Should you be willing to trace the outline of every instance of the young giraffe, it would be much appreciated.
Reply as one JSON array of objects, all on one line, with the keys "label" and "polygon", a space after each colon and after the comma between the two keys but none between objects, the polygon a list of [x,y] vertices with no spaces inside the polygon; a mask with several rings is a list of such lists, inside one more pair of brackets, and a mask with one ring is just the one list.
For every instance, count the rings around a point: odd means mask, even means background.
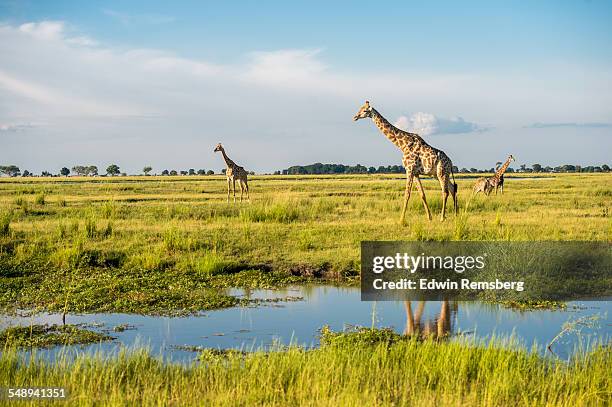
[{"label": "young giraffe", "polygon": [[511,162],[515,160],[513,156],[509,155],[505,163],[499,168],[497,170],[493,177],[489,178],[488,181],[491,189],[495,188],[496,195],[499,187],[501,186],[501,192],[503,195],[503,175],[506,170]]},{"label": "young giraffe", "polygon": [[[388,139],[402,151],[403,155],[402,163],[406,171],[407,180],[403,206],[400,223],[404,222],[406,210],[411,193],[413,182],[416,178],[416,184],[421,196],[428,219],[432,218],[431,214],[419,176],[424,175],[429,175],[437,177],[442,188],[443,198],[441,221],[445,218],[446,205],[449,191],[452,195],[454,208],[456,215],[458,210],[457,201],[457,187],[452,169],[452,162],[444,152],[430,146],[417,134],[404,131],[397,128],[391,124],[377,111],[371,107],[367,100],[354,117],[355,121],[365,118],[372,118],[375,124]],[[449,181],[452,175],[453,181]]]},{"label": "young giraffe", "polygon": [[489,179],[484,177],[480,177],[476,182],[473,189],[473,193],[474,195],[480,192],[482,192],[486,195],[488,196],[493,188],[489,181]]},{"label": "young giraffe", "polygon": [[236,181],[238,179],[241,190],[240,201],[242,202],[244,192],[246,191],[247,198],[250,202],[247,174],[246,170],[242,167],[234,163],[227,155],[221,143],[218,143],[213,152],[221,152],[227,167],[226,172],[227,181],[228,185],[227,202],[230,203],[230,190],[233,183],[233,192],[234,202],[236,202]]}]

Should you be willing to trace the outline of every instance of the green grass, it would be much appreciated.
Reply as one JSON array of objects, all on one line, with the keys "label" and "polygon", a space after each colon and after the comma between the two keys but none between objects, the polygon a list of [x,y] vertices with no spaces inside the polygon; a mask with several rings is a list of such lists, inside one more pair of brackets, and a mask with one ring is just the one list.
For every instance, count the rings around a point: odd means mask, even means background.
[{"label": "green grass", "polygon": [[608,405],[612,402],[611,387],[612,354],[609,348],[599,347],[568,362],[543,358],[521,347],[495,340],[488,343],[470,344],[452,341],[418,340],[383,331],[367,330],[349,334],[323,332],[323,347],[312,351],[296,347],[253,352],[202,350],[198,362],[187,366],[163,362],[145,350],[125,352],[115,356],[79,356],[75,359],[63,358],[47,361],[37,357],[25,359],[11,349],[6,349],[0,356],[0,387],[54,386],[67,388],[69,405],[179,405],[248,406],[252,405],[335,406],[381,405],[458,406],[575,406]]},{"label": "green grass", "polygon": [[[445,223],[436,219],[442,205],[438,181],[427,179],[422,182],[435,220],[427,222],[417,191],[413,193],[404,227],[399,225],[404,178],[400,175],[300,176],[255,176],[250,179],[252,203],[225,203],[226,181],[221,177],[0,178],[0,308],[33,307],[56,311],[68,299],[68,311],[179,312],[237,305],[235,301],[211,286],[214,276],[217,285],[242,284],[255,287],[272,271],[278,284],[297,282],[291,276],[322,277],[346,282],[358,275],[360,240],[407,240],[430,241],[467,240],[571,240],[612,241],[612,221],[609,214],[612,174],[599,174],[568,174],[520,179],[508,175],[504,196],[480,196],[471,200],[469,210],[465,210],[475,178],[458,177],[460,216],[456,217],[450,212]],[[256,273],[241,275],[238,282],[233,274],[245,270],[260,270]]]}]

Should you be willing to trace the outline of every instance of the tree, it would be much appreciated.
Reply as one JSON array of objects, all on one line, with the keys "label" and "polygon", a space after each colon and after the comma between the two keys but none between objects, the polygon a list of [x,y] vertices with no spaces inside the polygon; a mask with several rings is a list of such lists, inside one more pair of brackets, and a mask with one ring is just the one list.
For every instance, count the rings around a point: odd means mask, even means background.
[{"label": "tree", "polygon": [[46,171],[42,171],[41,176],[45,177],[52,176],[52,174],[50,172]]},{"label": "tree", "polygon": [[536,163],[537,164],[533,164],[532,167],[534,172],[542,172],[542,167],[541,165]]},{"label": "tree", "polygon": [[175,170],[171,170],[170,173],[171,176],[175,176],[177,175],[177,171]]},{"label": "tree", "polygon": [[163,176],[167,176],[169,175],[169,171],[166,169],[164,169],[161,174]]},{"label": "tree", "polygon": [[120,174],[120,168],[119,166],[115,164],[112,164],[107,167],[106,172],[108,175],[113,176]]},{"label": "tree", "polygon": [[24,170],[22,174],[22,177],[27,177],[32,175],[28,170]]},{"label": "tree", "polygon": [[60,174],[63,176],[67,176],[66,177],[70,174],[70,170],[66,167],[64,167],[60,170]]},{"label": "tree", "polygon": [[91,165],[87,167],[87,174],[93,176],[97,176],[98,174],[98,167],[94,165]]},{"label": "tree", "polygon": [[7,175],[11,177],[15,177],[19,175],[20,175],[20,168],[14,165],[9,165],[7,166],[0,166],[0,173]]},{"label": "tree", "polygon": [[180,174],[184,176],[188,174],[188,172],[184,170],[182,170],[181,169]]},{"label": "tree", "polygon": [[151,166],[145,166],[143,169],[143,171],[145,175],[149,175],[149,172],[153,171]]},{"label": "tree", "polygon": [[606,164],[603,164],[601,167],[603,171],[608,172],[610,171],[610,167]]},{"label": "tree", "polygon": [[190,170],[189,168],[188,174],[192,176],[195,175],[196,175],[196,173],[195,169],[191,168]]},{"label": "tree", "polygon": [[199,169],[197,172],[198,175],[204,175],[206,174],[206,170],[202,169]]},{"label": "tree", "polygon": [[214,171],[213,170],[209,170],[205,173],[208,175],[214,175]]}]

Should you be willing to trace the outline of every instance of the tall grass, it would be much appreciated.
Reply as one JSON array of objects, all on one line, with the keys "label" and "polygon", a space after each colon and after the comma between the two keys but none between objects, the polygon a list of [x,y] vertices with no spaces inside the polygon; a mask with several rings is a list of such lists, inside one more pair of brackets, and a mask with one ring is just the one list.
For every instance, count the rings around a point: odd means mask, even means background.
[{"label": "tall grass", "polygon": [[145,350],[123,352],[115,356],[78,356],[74,359],[63,356],[49,363],[37,357],[23,358],[13,349],[6,349],[0,356],[0,386],[22,387],[43,386],[66,387],[70,404],[143,405],[206,405],[224,406],[249,405],[280,405],[311,406],[404,405],[435,406],[445,405],[520,406],[563,406],[608,405],[612,402],[611,387],[612,358],[609,349],[601,348],[566,362],[546,360],[521,348],[510,349],[495,342],[477,345],[454,342],[419,341],[408,339],[395,342],[381,341],[370,344],[364,341],[353,341],[333,343],[311,351],[293,347],[268,352],[260,351],[244,355],[239,352],[207,352],[201,363],[187,366],[163,362]]}]

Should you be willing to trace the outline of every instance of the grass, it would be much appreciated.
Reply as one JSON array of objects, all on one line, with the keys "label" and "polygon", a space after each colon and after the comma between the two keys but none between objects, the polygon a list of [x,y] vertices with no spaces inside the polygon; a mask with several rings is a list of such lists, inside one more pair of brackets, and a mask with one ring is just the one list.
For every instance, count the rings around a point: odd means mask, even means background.
[{"label": "grass", "polygon": [[291,347],[276,350],[255,352],[200,350],[200,362],[185,366],[162,361],[143,349],[112,356],[79,356],[73,359],[61,357],[49,362],[37,357],[23,359],[14,349],[7,349],[0,356],[0,386],[22,387],[43,386],[66,387],[69,405],[202,405],[225,406],[271,405],[329,406],[346,405],[493,406],[567,406],[608,405],[612,402],[611,387],[612,356],[610,348],[600,347],[567,362],[544,358],[523,348],[496,340],[486,343],[471,344],[455,341],[418,340],[404,337],[386,331],[364,329],[351,333],[322,332],[322,348],[314,350]]},{"label": "grass", "polygon": [[432,222],[427,221],[416,190],[410,203],[405,227],[398,225],[404,182],[402,175],[293,176],[255,176],[251,180],[252,203],[230,204],[225,203],[226,185],[224,177],[153,177],[0,179],[0,308],[7,310],[17,307],[58,310],[68,301],[68,311],[110,311],[156,313],[188,312],[237,305],[238,301],[224,294],[222,288],[237,284],[252,287],[267,287],[323,277],[345,282],[359,274],[359,243],[363,240],[407,240],[430,241],[467,240],[571,240],[612,241],[612,221],[609,214],[612,174],[561,174],[518,178],[508,175],[505,195],[473,198],[466,214],[465,209],[475,177],[458,177],[460,216],[456,217],[451,212],[444,223],[436,219],[442,205],[437,181],[426,179],[423,183],[434,218]]},{"label": "grass", "polygon": [[98,342],[112,340],[113,338],[104,334],[85,329],[81,326],[68,324],[70,325],[45,325],[15,326],[7,328],[0,332],[0,347],[5,349],[13,347],[48,347],[60,345],[68,345],[98,343]]}]

